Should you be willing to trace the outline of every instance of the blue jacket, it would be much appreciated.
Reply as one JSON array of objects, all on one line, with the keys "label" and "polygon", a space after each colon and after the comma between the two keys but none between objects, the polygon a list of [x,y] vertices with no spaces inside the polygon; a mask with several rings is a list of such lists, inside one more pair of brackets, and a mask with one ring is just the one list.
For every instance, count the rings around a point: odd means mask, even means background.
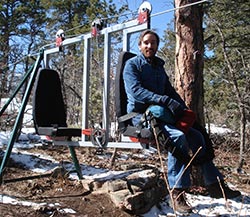
[{"label": "blue jacket", "polygon": [[148,63],[148,62],[142,53],[128,60],[125,65],[123,75],[126,93],[128,98],[127,111],[128,113],[133,111],[141,113],[145,112],[149,105],[161,105],[161,96],[165,95],[174,99],[185,106],[184,102],[179,95],[175,90],[171,84],[167,75],[163,67],[165,63],[163,60],[156,56],[153,64]]}]

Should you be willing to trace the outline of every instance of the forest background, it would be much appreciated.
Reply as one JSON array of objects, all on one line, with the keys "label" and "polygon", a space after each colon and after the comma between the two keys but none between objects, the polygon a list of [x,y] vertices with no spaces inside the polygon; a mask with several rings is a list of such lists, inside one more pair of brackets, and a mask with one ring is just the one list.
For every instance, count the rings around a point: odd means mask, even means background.
[{"label": "forest background", "polygon": [[[240,163],[249,149],[250,133],[250,98],[249,94],[250,88],[250,78],[249,74],[250,64],[250,31],[249,24],[250,1],[236,0],[238,1],[215,0],[203,3],[204,17],[204,45],[206,50],[204,58],[204,111],[206,123],[229,127],[234,133],[235,138],[241,140],[242,145],[240,155]],[[67,38],[91,32],[91,23],[97,18],[101,19],[104,26],[110,26],[138,18],[138,9],[131,10],[131,1],[115,1],[97,0],[79,1],[73,0],[56,1],[38,0],[24,1],[5,0],[0,3],[0,103],[2,107],[5,99],[9,97],[34,61],[34,58],[42,47],[55,46],[55,37],[58,30],[63,29]],[[50,61],[50,67],[56,69],[59,73],[62,81],[63,93],[66,104],[68,122],[69,126],[81,126],[82,75],[83,71],[83,42],[64,48],[62,52],[53,56]],[[90,77],[90,99],[89,124],[100,123],[102,119],[103,53],[103,36],[92,37]],[[158,55],[166,61],[165,68],[172,81],[174,82],[175,60],[175,33],[174,22],[166,20],[161,29],[161,45]],[[110,122],[115,122],[114,81],[118,56],[122,49],[122,39],[120,33],[114,33],[112,37],[111,88]],[[8,113],[0,122],[1,131],[11,129],[17,113]],[[24,92],[25,86],[17,97],[16,101],[21,101]],[[165,4],[174,7],[174,1],[168,0]],[[138,34],[133,40],[136,46]]]}]

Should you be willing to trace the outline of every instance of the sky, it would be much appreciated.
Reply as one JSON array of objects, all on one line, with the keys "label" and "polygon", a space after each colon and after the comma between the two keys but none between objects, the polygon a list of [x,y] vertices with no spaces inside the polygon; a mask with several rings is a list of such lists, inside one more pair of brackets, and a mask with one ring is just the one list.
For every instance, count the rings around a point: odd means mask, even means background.
[{"label": "sky", "polygon": [[[152,4],[151,19],[151,28],[155,29],[158,34],[161,36],[166,28],[168,22],[169,23],[174,17],[174,11],[170,12],[162,14],[163,15],[154,16],[154,14],[156,14],[160,12],[166,11],[174,8],[173,4],[173,0],[149,0],[151,1],[147,1]],[[127,1],[130,9],[134,11],[137,11],[143,1],[141,0],[129,0]],[[122,0],[117,0],[114,2],[122,2]]]},{"label": "sky", "polygon": [[[174,13],[172,10],[174,8],[173,4],[173,0],[149,0],[151,1],[146,1],[151,4],[152,9],[151,14],[151,29],[153,29],[158,33],[160,37],[162,37],[167,27],[167,24],[171,22],[171,19],[172,21],[174,17]],[[141,0],[114,0],[114,2],[117,6],[118,8],[125,4],[127,1],[129,8],[129,10],[135,12],[133,11],[138,11],[139,8],[143,1]],[[132,51],[137,51],[136,48],[137,44],[137,40],[135,40],[136,42],[133,48],[132,47]],[[170,11],[171,9],[171,12],[164,13],[160,15],[157,15],[158,13],[166,11]]]}]

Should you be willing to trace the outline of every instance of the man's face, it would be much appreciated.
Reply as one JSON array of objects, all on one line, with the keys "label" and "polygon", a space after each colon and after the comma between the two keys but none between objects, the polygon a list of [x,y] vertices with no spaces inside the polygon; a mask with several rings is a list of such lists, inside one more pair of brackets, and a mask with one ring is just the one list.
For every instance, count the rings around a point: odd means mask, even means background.
[{"label": "man's face", "polygon": [[157,43],[157,39],[155,35],[153,34],[146,34],[143,38],[139,46],[140,50],[146,58],[150,58],[154,57],[157,51],[158,47]]}]

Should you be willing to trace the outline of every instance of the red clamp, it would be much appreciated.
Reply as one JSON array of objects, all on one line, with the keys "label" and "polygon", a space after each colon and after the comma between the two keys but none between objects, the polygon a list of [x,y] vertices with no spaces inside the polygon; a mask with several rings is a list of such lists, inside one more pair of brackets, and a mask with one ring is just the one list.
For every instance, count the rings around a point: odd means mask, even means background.
[{"label": "red clamp", "polygon": [[62,42],[64,41],[65,37],[64,31],[62,29],[58,30],[58,32],[56,34],[56,46],[60,48],[61,48]]},{"label": "red clamp", "polygon": [[63,42],[62,38],[58,37],[57,39],[56,37],[56,46],[58,47],[62,45],[62,40]]},{"label": "red clamp", "polygon": [[152,10],[152,7],[150,3],[146,1],[144,1],[140,6],[138,12],[139,16],[138,14],[138,20],[139,24],[141,24],[147,22],[149,19],[150,14]]},{"label": "red clamp", "polygon": [[102,20],[98,19],[95,19],[92,23],[92,31],[91,32],[92,36],[96,37],[101,29],[103,28],[103,24]]},{"label": "red clamp", "polygon": [[143,12],[139,13],[138,18],[139,25],[140,24],[142,24],[146,22],[147,20],[148,22],[149,15],[148,11]]}]

